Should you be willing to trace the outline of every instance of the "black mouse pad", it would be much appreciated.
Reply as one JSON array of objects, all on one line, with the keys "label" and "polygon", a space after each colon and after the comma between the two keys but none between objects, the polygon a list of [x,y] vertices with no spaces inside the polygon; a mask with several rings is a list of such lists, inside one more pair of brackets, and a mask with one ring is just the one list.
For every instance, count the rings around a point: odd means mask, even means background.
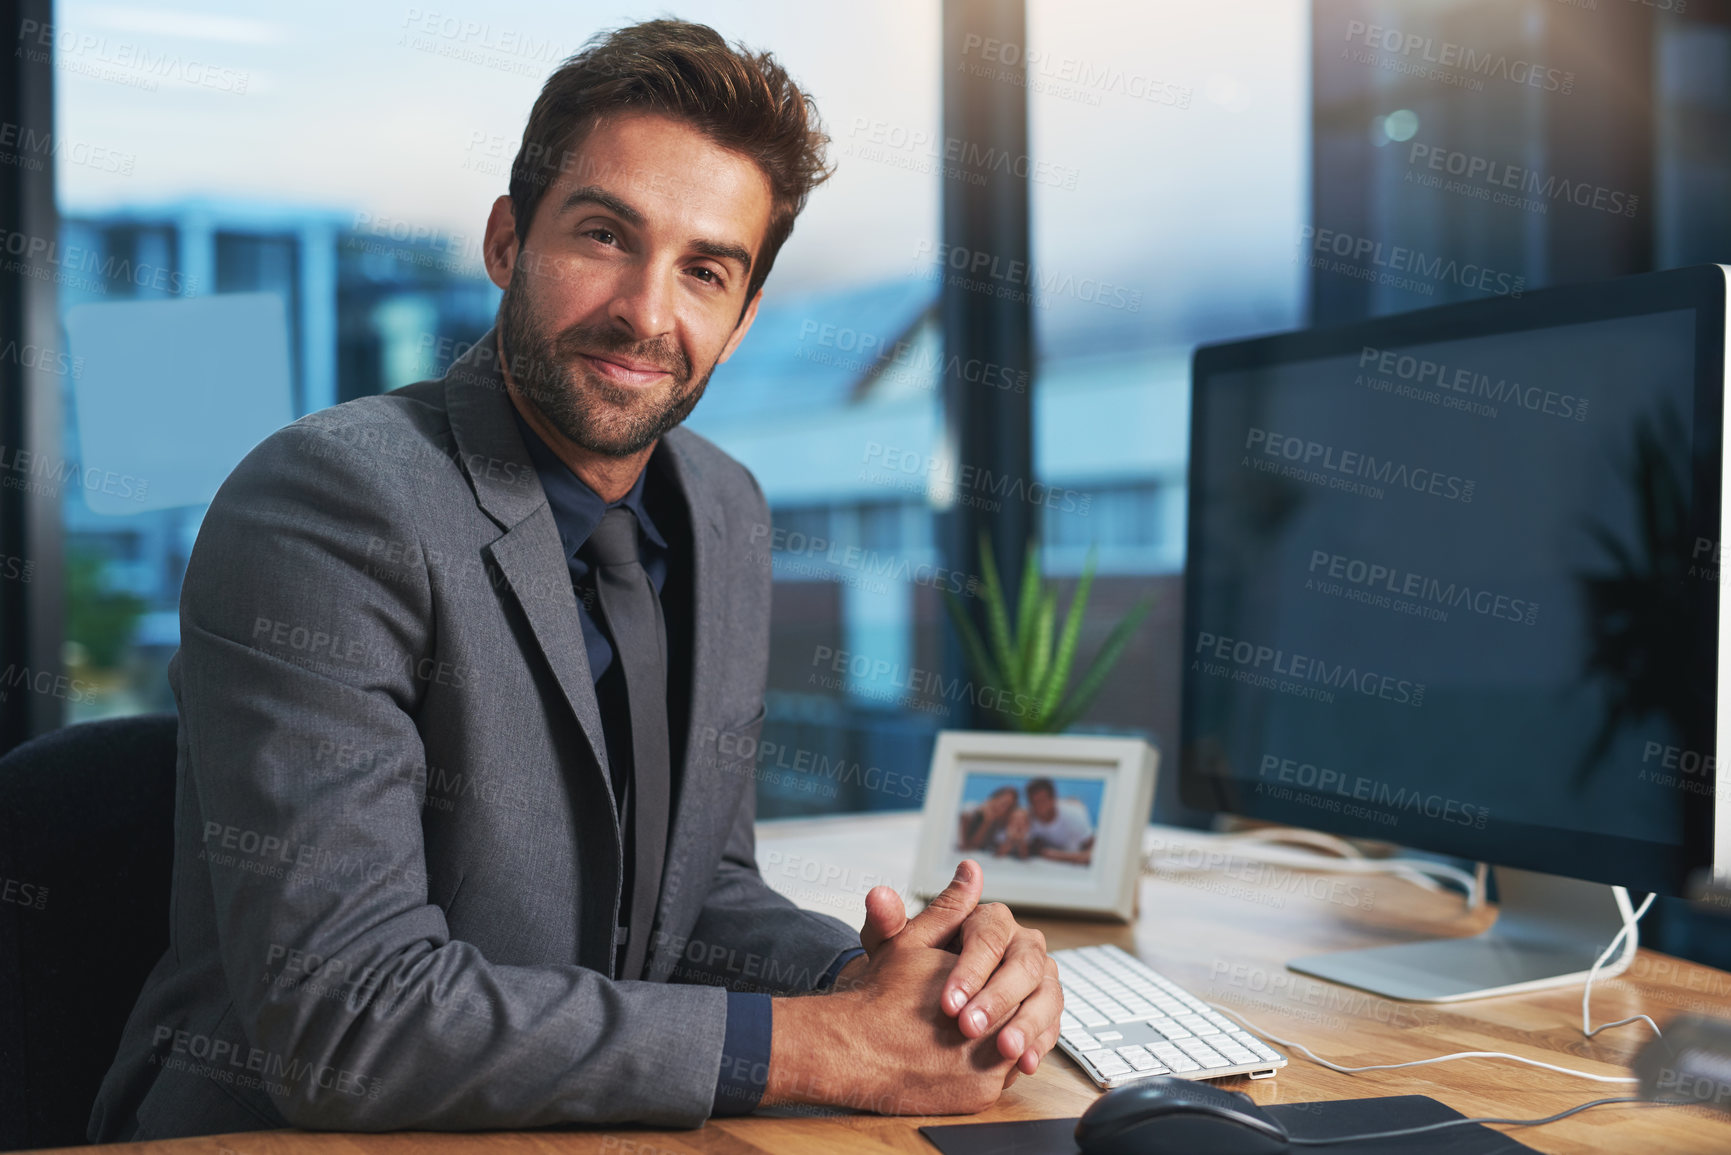
[{"label": "black mouse pad", "polygon": [[[1298,1138],[1345,1136],[1413,1127],[1465,1117],[1435,1099],[1416,1095],[1342,1101],[1269,1105],[1262,1109]],[[1073,1136],[1076,1118],[1015,1122],[924,1126],[918,1130],[945,1155],[1078,1155]],[[1311,1146],[1294,1149],[1307,1155],[1514,1155],[1535,1150],[1498,1131],[1477,1124],[1391,1139]]]}]

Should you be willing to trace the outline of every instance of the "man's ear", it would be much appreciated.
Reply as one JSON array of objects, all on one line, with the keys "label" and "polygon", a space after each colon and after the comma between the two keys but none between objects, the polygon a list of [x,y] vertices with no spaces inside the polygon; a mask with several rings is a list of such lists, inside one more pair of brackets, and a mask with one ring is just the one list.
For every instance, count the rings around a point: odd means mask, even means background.
[{"label": "man's ear", "polygon": [[500,195],[493,203],[487,223],[482,246],[482,255],[489,279],[502,290],[509,285],[514,269],[518,248],[513,205],[509,195]]},{"label": "man's ear", "polygon": [[726,362],[750,329],[755,319],[762,296],[762,287],[760,286],[749,302],[723,350],[717,359],[717,364]]}]

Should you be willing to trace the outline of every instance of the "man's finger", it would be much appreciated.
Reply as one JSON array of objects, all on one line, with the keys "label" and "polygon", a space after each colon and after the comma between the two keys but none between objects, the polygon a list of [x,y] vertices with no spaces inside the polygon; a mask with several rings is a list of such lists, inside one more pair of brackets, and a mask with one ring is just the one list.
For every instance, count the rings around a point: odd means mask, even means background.
[{"label": "man's finger", "polygon": [[[959,1014],[971,998],[985,987],[992,974],[997,970],[1018,928],[1007,907],[996,902],[976,907],[965,919],[959,931],[961,945],[960,956],[947,981],[941,1000],[942,1010],[953,1017]],[[983,1034],[987,1024],[982,1020],[974,1031],[965,1031],[971,1038]]]},{"label": "man's finger", "polygon": [[1056,966],[1048,957],[1045,976],[1038,990],[1024,1000],[1016,1013],[997,1035],[999,1053],[1005,1057],[1015,1057],[1017,1069],[1029,1074],[1035,1073],[1041,1060],[1057,1042],[1063,1008],[1063,996]]},{"label": "man's finger", "polygon": [[[1015,927],[1012,921],[1008,944],[1002,953],[1002,960],[991,973],[983,988],[973,995],[958,1014],[958,1024],[966,1037],[979,1037],[1005,1024],[1018,1007],[1039,989],[1045,978],[1048,959],[1043,935],[1040,931]],[[1015,1053],[1005,1057],[1016,1058],[1022,1049],[1018,1047]]]},{"label": "man's finger", "polygon": [[880,885],[872,889],[865,898],[866,918],[860,934],[861,942],[868,955],[873,955],[884,942],[900,933],[907,925],[905,907],[899,894],[892,887]]},{"label": "man's finger", "polygon": [[971,859],[965,859],[959,864],[953,881],[901,930],[901,936],[920,946],[941,947],[958,929],[978,904],[983,882],[983,874],[978,864]]}]

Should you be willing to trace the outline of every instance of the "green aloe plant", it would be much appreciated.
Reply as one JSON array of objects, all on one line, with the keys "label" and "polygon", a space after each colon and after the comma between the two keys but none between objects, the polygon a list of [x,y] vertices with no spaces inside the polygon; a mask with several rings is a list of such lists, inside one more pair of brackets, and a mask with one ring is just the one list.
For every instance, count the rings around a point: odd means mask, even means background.
[{"label": "green aloe plant", "polygon": [[1040,574],[1037,544],[1030,542],[1013,615],[995,563],[989,536],[982,534],[980,550],[987,645],[956,594],[946,591],[946,606],[963,643],[966,659],[978,681],[1001,690],[997,712],[1016,730],[1033,733],[1059,733],[1074,725],[1092,702],[1152,604],[1152,592],[1139,599],[1113,629],[1078,682],[1070,689],[1082,622],[1095,571],[1096,551],[1092,548],[1059,630],[1056,585],[1045,581]]}]

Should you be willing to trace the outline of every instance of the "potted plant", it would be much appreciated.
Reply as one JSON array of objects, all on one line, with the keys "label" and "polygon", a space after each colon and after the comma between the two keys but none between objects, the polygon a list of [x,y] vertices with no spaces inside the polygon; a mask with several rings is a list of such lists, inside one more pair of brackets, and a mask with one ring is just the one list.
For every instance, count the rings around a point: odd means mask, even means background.
[{"label": "potted plant", "polygon": [[1139,599],[1112,630],[1080,679],[1070,688],[1082,623],[1095,571],[1096,551],[1091,549],[1075,591],[1065,611],[1061,631],[1058,626],[1056,585],[1040,575],[1037,543],[1030,542],[1013,612],[999,577],[988,535],[981,535],[982,592],[986,629],[984,640],[958,597],[946,590],[946,606],[963,643],[965,656],[974,677],[983,685],[996,689],[994,710],[1010,728],[1024,733],[1057,734],[1075,724],[1090,706],[1152,605],[1152,592]]}]

